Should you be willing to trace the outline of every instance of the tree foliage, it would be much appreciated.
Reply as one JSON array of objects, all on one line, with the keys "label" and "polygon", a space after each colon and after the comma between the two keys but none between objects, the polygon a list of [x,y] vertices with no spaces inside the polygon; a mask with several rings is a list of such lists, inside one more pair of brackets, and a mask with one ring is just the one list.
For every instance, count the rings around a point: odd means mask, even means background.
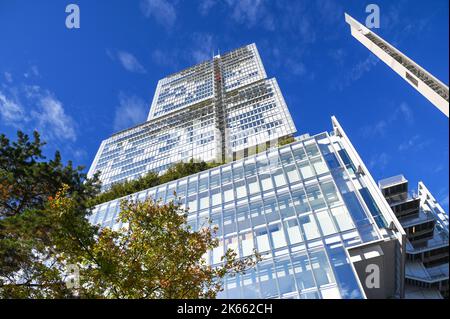
[{"label": "tree foliage", "polygon": [[[43,144],[36,132],[32,141],[24,134],[19,131],[17,141],[12,143],[2,134],[0,137],[0,298],[214,298],[221,289],[223,276],[243,272],[260,260],[259,254],[243,259],[237,258],[236,253],[230,250],[225,253],[222,264],[217,267],[210,267],[202,257],[219,244],[209,224],[195,232],[187,226],[187,212],[173,202],[165,205],[150,199],[143,202],[122,201],[120,219],[125,226],[117,231],[107,228],[100,229],[88,222],[89,208],[100,188],[97,177],[88,180],[81,167],[74,168],[70,162],[65,166],[57,152],[54,159],[46,161],[41,152]],[[160,177],[148,175],[148,179],[138,186],[145,187],[152,183],[161,183],[206,169],[209,163],[191,163],[179,164]],[[79,269],[79,285],[74,288],[66,285],[70,266]]]},{"label": "tree foliage", "polygon": [[90,203],[93,206],[122,197],[165,183],[187,176],[221,165],[220,164],[212,162],[195,162],[192,160],[188,162],[180,162],[173,165],[164,173],[160,175],[154,172],[150,172],[138,179],[114,184],[106,191],[95,197]]},{"label": "tree foliage", "polygon": [[[93,249],[92,258],[87,257],[80,287],[80,294],[91,297],[136,298],[215,298],[217,293],[222,289],[222,278],[226,275],[233,275],[237,272],[243,272],[257,262],[259,255],[237,260],[235,252],[231,250],[227,251],[223,258],[223,265],[216,267],[212,267],[206,263],[204,256],[206,252],[218,246],[218,241],[214,236],[216,230],[207,225],[195,233],[186,224],[188,211],[181,209],[174,201],[164,206],[149,199],[143,202],[124,200],[121,205],[120,219],[126,227],[116,232],[108,228],[102,229]],[[83,287],[95,287],[87,289]]]}]

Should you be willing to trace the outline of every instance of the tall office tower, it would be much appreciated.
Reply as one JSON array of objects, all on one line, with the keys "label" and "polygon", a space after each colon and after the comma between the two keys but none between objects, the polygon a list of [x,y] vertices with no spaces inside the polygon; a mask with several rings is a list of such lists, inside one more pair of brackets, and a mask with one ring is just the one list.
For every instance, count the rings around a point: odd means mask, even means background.
[{"label": "tall office tower", "polygon": [[349,15],[345,13],[345,21],[351,26],[351,35],[360,42],[390,67],[432,103],[442,112],[448,117],[449,115],[449,88],[419,65],[405,55],[379,36],[354,19]]},{"label": "tall office tower", "polygon": [[88,174],[90,176],[100,170],[100,179],[103,183],[103,188],[107,189],[111,184],[137,178],[150,171],[163,172],[176,162],[194,160],[212,161],[223,163],[246,155],[258,145],[275,144],[278,139],[293,134],[296,130],[276,80],[267,78],[256,46],[252,44],[212,59],[171,75],[159,81],[152,103],[147,122],[115,134],[102,142]]},{"label": "tall office tower", "polygon": [[403,176],[399,175],[379,181],[379,187],[405,231],[407,236],[405,274],[405,298],[448,298],[449,288],[449,219],[447,215],[422,182],[419,182],[417,195],[408,191],[408,182]]},{"label": "tall office tower", "polygon": [[[218,227],[219,246],[205,255],[206,260],[211,266],[220,265],[222,256],[228,248],[235,250],[239,257],[250,256],[255,248],[261,253],[263,260],[246,273],[227,277],[224,282],[224,290],[219,294],[218,298],[398,298],[403,297],[406,236],[402,228],[372,177],[337,120],[332,118],[333,130],[313,136],[303,135],[290,144],[271,148],[202,172],[135,193],[131,197],[138,200],[147,198],[160,199],[166,203],[175,199],[183,206],[189,208],[188,223],[196,231],[209,220]],[[122,225],[118,219],[120,198],[95,206],[89,222],[118,230]],[[261,93],[255,88],[263,85],[263,91],[275,85],[272,81],[262,80],[234,91],[236,102],[251,98],[244,93],[249,89],[256,96]],[[258,98],[258,102],[244,102],[242,114],[250,112],[249,117],[259,114],[257,105],[263,105],[265,98]],[[278,109],[279,98],[273,94],[271,103]],[[225,115],[230,119],[240,115],[236,114]],[[248,77],[235,73],[243,81]],[[160,111],[154,110],[152,118]]]}]

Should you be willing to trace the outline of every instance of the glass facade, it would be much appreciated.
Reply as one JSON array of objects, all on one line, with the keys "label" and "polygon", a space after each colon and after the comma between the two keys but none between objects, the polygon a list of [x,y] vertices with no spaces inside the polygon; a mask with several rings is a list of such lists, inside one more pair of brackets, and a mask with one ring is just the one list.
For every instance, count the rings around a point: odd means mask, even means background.
[{"label": "glass facade", "polygon": [[[288,145],[278,147],[278,139],[295,134],[296,130],[276,79],[267,79],[256,45],[251,44],[159,80],[147,122],[116,134],[103,141],[87,176],[99,171],[104,190],[115,183],[137,178],[151,171],[162,172],[175,163],[190,160],[216,161],[224,164],[218,167],[130,195],[141,200],[147,198],[160,199],[164,202],[177,201],[184,207],[189,208],[188,224],[196,231],[210,220],[218,229],[219,246],[206,254],[207,263],[214,266],[219,265],[226,250],[232,248],[240,259],[251,255],[255,249],[263,256],[263,260],[246,273],[227,277],[220,298],[354,298],[401,296],[403,289],[403,232],[381,193],[336,119],[332,118],[334,131],[313,136],[305,135]],[[365,248],[378,252],[382,259],[384,282],[390,283],[374,294],[363,287],[365,257],[355,264],[357,252],[361,251],[369,257],[374,253],[363,252]],[[123,227],[118,220],[120,198],[94,207],[90,223],[115,229]]]},{"label": "glass facade", "polygon": [[277,83],[275,79],[266,79],[266,74],[255,45],[251,44],[169,76],[159,81],[157,87],[147,122],[115,134],[102,142],[88,174],[90,176],[99,171],[104,190],[113,184],[140,177],[150,171],[162,172],[175,163],[192,160],[224,162],[231,159],[234,153],[295,133],[296,129]]},{"label": "glass facade", "polygon": [[[250,256],[255,248],[264,258],[255,268],[242,275],[226,278],[220,298],[366,298],[365,294],[348,254],[349,248],[379,241],[392,239],[392,235],[386,231],[384,223],[377,222],[376,216],[386,214],[380,209],[373,212],[374,203],[367,205],[367,199],[364,195],[367,178],[346,168],[346,164],[339,150],[343,149],[342,139],[335,134],[322,133],[316,136],[300,140],[285,146],[268,150],[258,154],[134,194],[133,198],[144,199],[150,197],[167,202],[174,200],[179,201],[182,206],[189,208],[188,223],[196,231],[210,219],[218,229],[219,246],[206,255],[209,265],[220,265],[220,259],[228,248],[235,250],[239,257]],[[90,218],[92,223],[105,227],[120,228],[121,224],[117,222],[119,199],[97,206]]]}]

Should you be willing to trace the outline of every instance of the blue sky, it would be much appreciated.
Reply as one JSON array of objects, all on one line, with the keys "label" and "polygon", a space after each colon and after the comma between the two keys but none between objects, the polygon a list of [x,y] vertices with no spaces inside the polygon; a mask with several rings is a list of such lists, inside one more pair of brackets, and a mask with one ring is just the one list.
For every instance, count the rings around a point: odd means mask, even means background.
[{"label": "blue sky", "polygon": [[[381,26],[375,31],[448,85],[449,73],[448,0],[414,1],[270,1],[200,0],[196,1],[136,0],[131,1],[109,0],[36,1],[0,0],[0,131],[12,137],[17,129],[29,132],[37,128],[48,142],[45,153],[52,154],[56,148],[62,151],[64,160],[71,159],[77,164],[89,166],[101,141],[116,131],[144,121],[158,80],[166,75],[211,57],[213,52],[224,52],[253,42],[257,45],[268,75],[277,78],[299,133],[317,133],[331,129],[330,115],[336,115],[376,180],[403,172],[414,188],[418,180],[423,180],[448,212],[448,163],[449,156],[448,119],[383,63],[375,57],[350,35],[349,27],[344,21],[344,12],[348,12],[360,21],[365,21],[367,3],[377,3],[381,12]],[[71,31],[65,27],[65,7],[70,3],[78,3],[81,13],[81,29]]]}]

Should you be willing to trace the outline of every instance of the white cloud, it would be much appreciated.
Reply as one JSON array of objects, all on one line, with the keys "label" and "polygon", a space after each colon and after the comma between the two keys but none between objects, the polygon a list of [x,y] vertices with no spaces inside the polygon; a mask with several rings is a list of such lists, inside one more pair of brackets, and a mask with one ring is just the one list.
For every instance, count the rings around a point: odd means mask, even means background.
[{"label": "white cloud", "polygon": [[140,63],[135,56],[128,52],[124,51],[120,51],[116,54],[123,67],[128,71],[138,73],[146,73],[145,69]]},{"label": "white cloud", "polygon": [[174,24],[177,18],[176,10],[173,4],[168,1],[164,0],[141,0],[141,9],[143,13],[146,17],[151,17],[155,19],[159,24],[163,25],[167,29],[171,28]]},{"label": "white cloud", "polygon": [[140,123],[143,123],[146,119],[148,107],[146,103],[140,98],[133,95],[131,96],[125,95],[122,91],[119,95],[119,106],[116,108],[114,122],[114,129],[116,131],[131,127]]},{"label": "white cloud", "polygon": [[190,52],[190,56],[191,60],[195,63],[204,62],[202,61],[210,60],[215,49],[214,40],[213,35],[206,33],[194,33],[192,39],[193,44],[192,47],[193,48]]},{"label": "white cloud", "polygon": [[266,8],[264,0],[226,0],[226,2],[232,11],[231,18],[235,21],[240,24],[244,24],[249,27],[261,26],[268,30],[274,30],[275,28],[274,19],[267,8]]},{"label": "white cloud", "polygon": [[376,56],[370,53],[367,58],[356,63],[349,71],[344,73],[344,78],[337,83],[337,89],[341,90],[358,80],[366,73],[370,71],[374,66],[378,64],[379,60]]},{"label": "white cloud", "polygon": [[419,135],[414,135],[406,141],[405,141],[399,145],[398,150],[401,151],[419,151],[423,149],[427,146],[431,144],[433,142],[430,140],[423,140],[421,136]]},{"label": "white cloud", "polygon": [[[0,117],[3,123],[22,130],[38,130],[45,140],[52,141],[58,140],[63,141],[76,141],[75,121],[65,112],[62,102],[57,99],[52,92],[43,89],[36,85],[27,86],[26,84],[18,87],[6,87],[4,92],[0,92]],[[23,103],[19,103],[20,99]]]},{"label": "white cloud", "polygon": [[[364,137],[373,137],[386,136],[387,130],[392,126],[394,122],[402,121],[406,121],[406,124],[410,125],[410,126],[414,124],[414,115],[412,110],[406,102],[402,102],[388,118],[380,120],[373,124],[365,126],[361,129],[362,133]],[[408,146],[406,144],[400,147],[404,149]]]},{"label": "white cloud", "polygon": [[19,102],[13,97],[7,97],[6,94],[0,91],[0,116],[2,120],[6,124],[11,125],[15,127],[19,127],[21,122],[25,120],[25,112],[23,108]]},{"label": "white cloud", "polygon": [[76,141],[76,133],[74,121],[65,111],[63,105],[51,92],[39,90],[39,91],[35,96],[37,103],[37,108],[31,111],[32,118],[36,121],[36,125],[39,131],[41,131],[44,137],[53,140],[59,139],[60,140],[67,140]]},{"label": "white cloud", "polygon": [[411,125],[414,124],[414,117],[412,109],[410,108],[406,102],[403,102],[400,104],[399,111],[402,115],[402,119],[403,118],[406,120],[407,124]]}]

